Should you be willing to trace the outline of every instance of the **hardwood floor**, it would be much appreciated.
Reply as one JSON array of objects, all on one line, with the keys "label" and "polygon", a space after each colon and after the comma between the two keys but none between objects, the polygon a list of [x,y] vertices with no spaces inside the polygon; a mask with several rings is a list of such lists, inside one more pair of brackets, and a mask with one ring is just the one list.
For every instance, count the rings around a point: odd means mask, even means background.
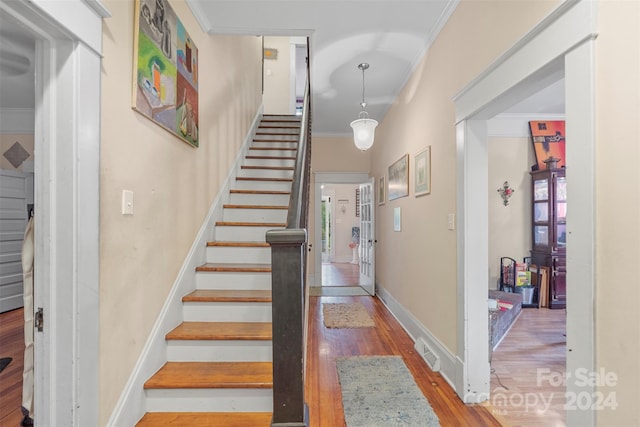
[{"label": "hardwood floor", "polygon": [[[414,349],[412,340],[377,297],[311,297],[310,302],[310,316],[307,355],[305,398],[309,406],[310,426],[314,427],[329,426],[344,426],[344,418],[341,394],[336,365],[336,358],[344,356],[367,355],[400,355],[411,372],[439,418],[442,426],[500,426],[499,422],[493,418],[488,409],[479,405],[464,405],[441,375],[432,372]],[[329,329],[324,327],[322,316],[322,303],[344,303],[359,302],[366,308],[376,324],[376,328],[344,329]]]},{"label": "hardwood floor", "polygon": [[566,311],[562,309],[552,310],[544,309],[524,309],[519,317],[493,354],[492,365],[494,372],[491,381],[491,398],[489,404],[491,412],[506,425],[514,427],[523,426],[552,426],[557,427],[565,425],[565,387],[556,385],[566,369]]},{"label": "hardwood floor", "polygon": [[[344,417],[336,367],[336,357],[356,355],[401,355],[439,418],[442,426],[564,426],[563,396],[564,388],[552,387],[546,379],[537,387],[537,369],[546,369],[540,375],[552,375],[565,372],[565,310],[525,309],[503,341],[493,354],[492,365],[497,375],[492,375],[491,388],[493,395],[487,405],[464,405],[443,378],[430,370],[413,348],[413,342],[391,314],[376,297],[311,297],[310,302],[310,314],[305,393],[310,412],[310,427],[344,426]],[[0,314],[0,357],[12,357],[13,361],[0,375],[0,427],[18,427],[22,418],[20,410],[22,389],[23,349],[23,310],[19,309]],[[350,329],[328,329],[324,327],[322,317],[322,303],[357,302],[364,304],[376,324],[376,328]],[[550,398],[552,403],[546,411],[544,405]],[[498,378],[509,389],[505,391],[498,382]]]},{"label": "hardwood floor", "polygon": [[23,418],[21,411],[22,395],[22,382],[24,351],[24,320],[23,309],[21,308],[0,314],[0,358],[10,357],[14,360],[0,373],[0,427],[18,427]]},{"label": "hardwood floor", "polygon": [[359,267],[357,264],[343,263],[322,263],[322,286],[357,286],[359,283]]}]

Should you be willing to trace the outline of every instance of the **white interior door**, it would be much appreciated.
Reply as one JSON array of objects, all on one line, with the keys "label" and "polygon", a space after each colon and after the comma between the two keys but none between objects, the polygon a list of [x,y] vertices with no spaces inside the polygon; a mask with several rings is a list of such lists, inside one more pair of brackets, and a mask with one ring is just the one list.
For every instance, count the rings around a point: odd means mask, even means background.
[{"label": "white interior door", "polygon": [[23,283],[21,257],[22,245],[27,222],[27,175],[21,171],[0,170],[0,313],[15,309],[23,306]]},{"label": "white interior door", "polygon": [[359,247],[360,255],[359,266],[360,286],[364,289],[371,295],[375,295],[375,222],[374,197],[375,179],[372,179],[370,183],[360,184],[360,243]]}]

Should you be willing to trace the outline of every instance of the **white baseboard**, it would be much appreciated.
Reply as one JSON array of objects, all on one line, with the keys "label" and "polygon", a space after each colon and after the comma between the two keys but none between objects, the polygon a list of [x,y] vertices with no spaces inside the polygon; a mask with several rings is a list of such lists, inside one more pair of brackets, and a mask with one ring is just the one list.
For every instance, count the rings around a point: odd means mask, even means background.
[{"label": "white baseboard", "polygon": [[388,292],[383,288],[376,284],[376,293],[381,300],[410,336],[415,343],[420,339],[424,341],[431,351],[439,360],[439,372],[451,386],[459,395],[459,383],[456,379],[459,375],[462,379],[462,368],[461,361],[453,354],[423,325]]},{"label": "white baseboard", "polygon": [[163,307],[160,312],[139,358],[107,424],[108,427],[132,426],[136,424],[144,414],[146,410],[145,393],[143,388],[144,382],[156,372],[167,360],[165,335],[182,322],[182,296],[195,289],[195,268],[205,262],[206,243],[213,239],[214,223],[222,217],[222,206],[226,202],[231,184],[235,179],[258,126],[262,115],[262,106],[257,114],[226,180],[217,195],[189,251]]}]

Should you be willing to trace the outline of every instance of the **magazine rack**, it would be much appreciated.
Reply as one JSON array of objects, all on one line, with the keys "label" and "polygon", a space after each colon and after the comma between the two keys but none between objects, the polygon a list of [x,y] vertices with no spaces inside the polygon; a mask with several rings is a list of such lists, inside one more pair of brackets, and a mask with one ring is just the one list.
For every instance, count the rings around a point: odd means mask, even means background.
[{"label": "magazine rack", "polygon": [[500,279],[499,290],[507,292],[515,292],[516,278],[516,260],[512,258],[508,257],[500,257]]}]

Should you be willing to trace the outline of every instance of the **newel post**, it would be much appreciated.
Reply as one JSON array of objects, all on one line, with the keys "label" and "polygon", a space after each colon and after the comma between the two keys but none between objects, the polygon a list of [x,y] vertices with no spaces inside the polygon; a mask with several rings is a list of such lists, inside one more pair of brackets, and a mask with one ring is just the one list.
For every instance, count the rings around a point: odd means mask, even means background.
[{"label": "newel post", "polygon": [[272,262],[272,323],[273,363],[273,416],[271,426],[303,427],[308,425],[308,411],[304,399],[304,336],[306,332],[304,328],[305,304],[305,267],[307,234],[305,229],[268,230],[266,240],[271,246]]}]

